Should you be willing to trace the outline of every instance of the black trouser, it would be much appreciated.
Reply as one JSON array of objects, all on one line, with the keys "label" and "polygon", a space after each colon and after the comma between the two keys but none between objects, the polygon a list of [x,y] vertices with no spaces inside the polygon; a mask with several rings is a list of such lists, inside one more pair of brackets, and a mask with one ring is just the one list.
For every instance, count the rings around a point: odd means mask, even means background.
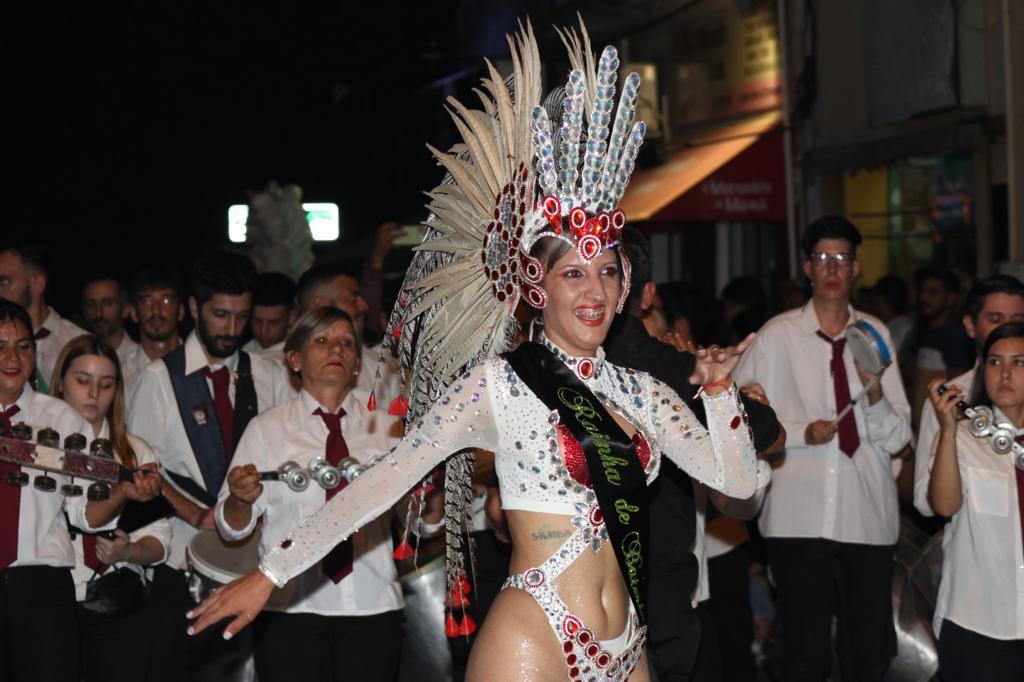
[{"label": "black trouser", "polygon": [[74,585],[69,568],[58,568],[43,566],[28,566],[0,569],[0,682],[77,682],[79,673],[79,638]]},{"label": "black trouser", "polygon": [[944,682],[974,682],[983,680],[987,682],[1018,682],[1024,678],[1024,640],[997,640],[959,626],[948,620],[944,620],[941,628],[938,649],[940,679]]},{"label": "black trouser", "polygon": [[186,633],[189,623],[185,615],[195,605],[188,591],[184,572],[165,566],[160,566],[155,569],[152,590],[147,607],[151,612],[154,647],[148,678],[151,682],[179,682],[192,680],[196,682],[222,682],[244,678],[252,651],[252,627],[245,628],[229,641],[225,641],[222,636],[227,620],[212,626],[193,638]]},{"label": "black trouser", "polygon": [[298,680],[325,682],[346,682],[353,679],[362,682],[391,682],[397,674],[401,641],[402,610],[397,610],[368,616],[327,616],[305,613],[262,612],[254,622],[256,671],[259,682],[292,682]]},{"label": "black trouser", "polygon": [[693,672],[701,636],[701,624],[691,604],[689,590],[682,587],[683,583],[689,585],[695,582],[679,577],[688,575],[688,564],[674,567],[663,565],[654,565],[648,580],[648,644],[652,667],[657,682],[688,682]]},{"label": "black trouser", "polygon": [[726,553],[708,560],[708,574],[710,599],[700,605],[702,633],[693,679],[699,681],[752,682],[757,679],[757,670],[752,650],[753,636],[753,617],[750,601],[749,544],[745,542]]},{"label": "black trouser", "polygon": [[834,610],[838,621],[836,646],[842,679],[863,682],[880,681],[895,651],[895,632],[892,615],[892,575],[894,547],[837,542],[818,538],[766,538],[766,545],[771,573],[778,590],[781,658],[783,681],[803,680],[819,682],[829,673],[831,653],[831,619]]},{"label": "black trouser", "polygon": [[78,609],[81,643],[82,681],[87,682],[137,682],[145,679],[149,669],[154,641],[151,630],[152,619],[146,606],[127,616],[116,618],[100,615],[82,608],[79,604]]}]

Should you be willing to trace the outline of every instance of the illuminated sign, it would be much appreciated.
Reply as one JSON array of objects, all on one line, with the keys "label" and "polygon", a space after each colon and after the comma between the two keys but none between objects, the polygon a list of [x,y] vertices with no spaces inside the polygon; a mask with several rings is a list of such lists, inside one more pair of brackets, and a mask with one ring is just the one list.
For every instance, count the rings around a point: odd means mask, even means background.
[{"label": "illuminated sign", "polygon": [[[333,241],[338,239],[340,232],[340,215],[338,205],[333,203],[303,203],[302,206],[306,213],[306,218],[314,241]],[[228,235],[231,242],[244,243],[246,239],[249,209],[248,205],[233,205],[228,208]]]}]

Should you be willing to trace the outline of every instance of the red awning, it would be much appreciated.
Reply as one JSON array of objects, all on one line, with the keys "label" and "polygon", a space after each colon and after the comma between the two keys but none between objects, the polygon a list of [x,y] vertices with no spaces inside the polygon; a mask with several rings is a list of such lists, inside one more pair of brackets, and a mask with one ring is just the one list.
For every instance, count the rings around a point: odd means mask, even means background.
[{"label": "red awning", "polygon": [[629,222],[648,221],[682,222],[713,221],[786,221],[783,139],[779,112],[775,111],[710,131],[685,148],[674,153],[659,167],[638,173],[631,182],[620,204]]}]

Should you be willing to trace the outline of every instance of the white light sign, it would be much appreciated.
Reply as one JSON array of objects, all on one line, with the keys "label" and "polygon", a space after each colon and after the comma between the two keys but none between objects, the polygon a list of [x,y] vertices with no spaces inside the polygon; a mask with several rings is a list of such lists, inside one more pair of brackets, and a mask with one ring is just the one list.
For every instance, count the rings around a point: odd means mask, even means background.
[{"label": "white light sign", "polygon": [[[309,224],[312,237],[315,241],[332,241],[337,240],[340,234],[340,213],[337,204],[331,203],[303,203],[302,207],[306,212],[306,218]],[[246,240],[247,229],[246,225],[249,211],[248,205],[233,205],[228,208],[228,235],[231,242],[243,244]]]}]

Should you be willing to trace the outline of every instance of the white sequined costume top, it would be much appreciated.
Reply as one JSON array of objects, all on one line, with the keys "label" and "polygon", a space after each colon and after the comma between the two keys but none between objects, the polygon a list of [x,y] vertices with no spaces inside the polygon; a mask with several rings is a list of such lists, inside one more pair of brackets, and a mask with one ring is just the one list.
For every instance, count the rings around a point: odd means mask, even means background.
[{"label": "white sequined costume top", "polygon": [[[448,456],[467,447],[493,451],[504,507],[575,515],[577,503],[596,505],[595,492],[572,478],[560,453],[557,427],[558,417],[527,388],[504,359],[493,358],[462,374],[389,455],[365,472],[305,522],[262,560],[259,569],[280,587],[313,565],[336,544],[388,509]],[[620,368],[604,361],[600,348],[587,384],[604,405],[633,423],[649,442],[652,454],[647,470],[648,483],[656,477],[661,454],[669,458],[693,478],[736,498],[747,498],[769,481],[770,471],[764,462],[758,462],[735,390],[704,398],[709,430],[705,429],[675,392],[646,373]],[[571,367],[576,363],[544,338],[540,339]]]}]

